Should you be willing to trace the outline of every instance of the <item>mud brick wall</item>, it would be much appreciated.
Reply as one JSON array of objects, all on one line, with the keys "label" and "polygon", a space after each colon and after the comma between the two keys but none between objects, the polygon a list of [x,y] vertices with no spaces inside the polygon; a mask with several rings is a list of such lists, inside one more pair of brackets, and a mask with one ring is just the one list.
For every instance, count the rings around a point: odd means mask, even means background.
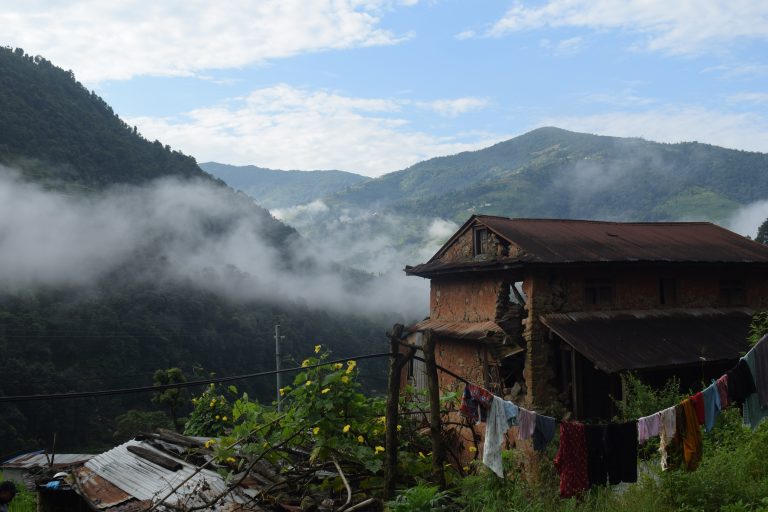
[{"label": "mud brick wall", "polygon": [[496,316],[497,300],[500,293],[505,292],[508,287],[499,277],[484,277],[476,275],[471,276],[438,278],[432,279],[430,291],[430,319],[463,322],[473,322],[494,321]]}]

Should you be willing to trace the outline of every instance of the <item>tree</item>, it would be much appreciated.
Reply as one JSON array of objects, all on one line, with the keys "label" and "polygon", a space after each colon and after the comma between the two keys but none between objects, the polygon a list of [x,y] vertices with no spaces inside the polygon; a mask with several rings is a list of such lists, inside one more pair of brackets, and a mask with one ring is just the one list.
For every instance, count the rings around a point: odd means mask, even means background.
[{"label": "tree", "polygon": [[766,219],[761,225],[758,230],[755,240],[760,243],[768,245],[768,219]]},{"label": "tree", "polygon": [[[181,425],[178,420],[178,409],[182,402],[182,394],[183,390],[179,388],[172,388],[159,392],[155,393],[152,400],[155,403],[167,406],[169,410],[174,427],[177,431],[181,429]],[[177,367],[166,369],[161,369],[157,370],[154,375],[154,385],[163,385],[185,383],[186,379],[181,369]]]}]

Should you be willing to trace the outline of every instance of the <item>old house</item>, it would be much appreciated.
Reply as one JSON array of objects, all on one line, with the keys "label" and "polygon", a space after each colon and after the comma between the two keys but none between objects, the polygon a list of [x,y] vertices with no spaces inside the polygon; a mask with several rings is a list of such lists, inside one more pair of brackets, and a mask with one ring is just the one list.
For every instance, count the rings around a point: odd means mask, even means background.
[{"label": "old house", "polygon": [[[431,279],[430,318],[408,328],[410,342],[417,344],[428,329],[437,339],[436,362],[498,393],[539,409],[563,407],[579,419],[606,418],[612,414],[612,397],[622,396],[620,373],[634,371],[646,382],[659,384],[676,375],[685,389],[718,376],[745,351],[745,340],[753,313],[768,308],[768,248],[716,225],[704,222],[627,223],[571,220],[517,219],[477,215],[470,218],[427,263],[405,268],[408,275]],[[409,366],[407,379],[416,387],[423,386],[422,368],[417,361]],[[440,375],[442,388],[458,384],[449,375]]]}]

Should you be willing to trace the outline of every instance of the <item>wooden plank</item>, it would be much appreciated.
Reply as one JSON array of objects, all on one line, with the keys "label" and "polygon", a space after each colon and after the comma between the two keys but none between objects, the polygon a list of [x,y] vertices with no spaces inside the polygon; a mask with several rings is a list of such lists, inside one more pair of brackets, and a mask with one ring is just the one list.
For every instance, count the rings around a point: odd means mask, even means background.
[{"label": "wooden plank", "polygon": [[142,446],[129,445],[127,448],[128,451],[146,460],[171,471],[179,471],[184,466],[179,462],[159,454],[147,448],[141,447]]}]

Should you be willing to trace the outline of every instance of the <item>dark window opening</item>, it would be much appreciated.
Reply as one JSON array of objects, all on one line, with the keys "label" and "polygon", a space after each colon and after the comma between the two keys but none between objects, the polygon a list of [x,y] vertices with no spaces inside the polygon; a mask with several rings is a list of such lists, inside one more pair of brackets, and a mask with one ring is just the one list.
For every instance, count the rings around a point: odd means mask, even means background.
[{"label": "dark window opening", "polygon": [[743,280],[722,280],[720,286],[720,298],[722,303],[726,305],[744,305],[746,301],[745,284]]},{"label": "dark window opening", "polygon": [[677,290],[676,281],[673,279],[663,278],[659,280],[659,303],[663,305],[677,304]]},{"label": "dark window opening", "polygon": [[475,256],[487,253],[488,247],[488,241],[489,237],[488,230],[484,228],[476,228],[474,231],[474,241],[473,248]]},{"label": "dark window opening", "polygon": [[585,282],[585,303],[589,305],[603,305],[612,304],[614,299],[614,288],[613,281],[609,279],[587,279]]}]

